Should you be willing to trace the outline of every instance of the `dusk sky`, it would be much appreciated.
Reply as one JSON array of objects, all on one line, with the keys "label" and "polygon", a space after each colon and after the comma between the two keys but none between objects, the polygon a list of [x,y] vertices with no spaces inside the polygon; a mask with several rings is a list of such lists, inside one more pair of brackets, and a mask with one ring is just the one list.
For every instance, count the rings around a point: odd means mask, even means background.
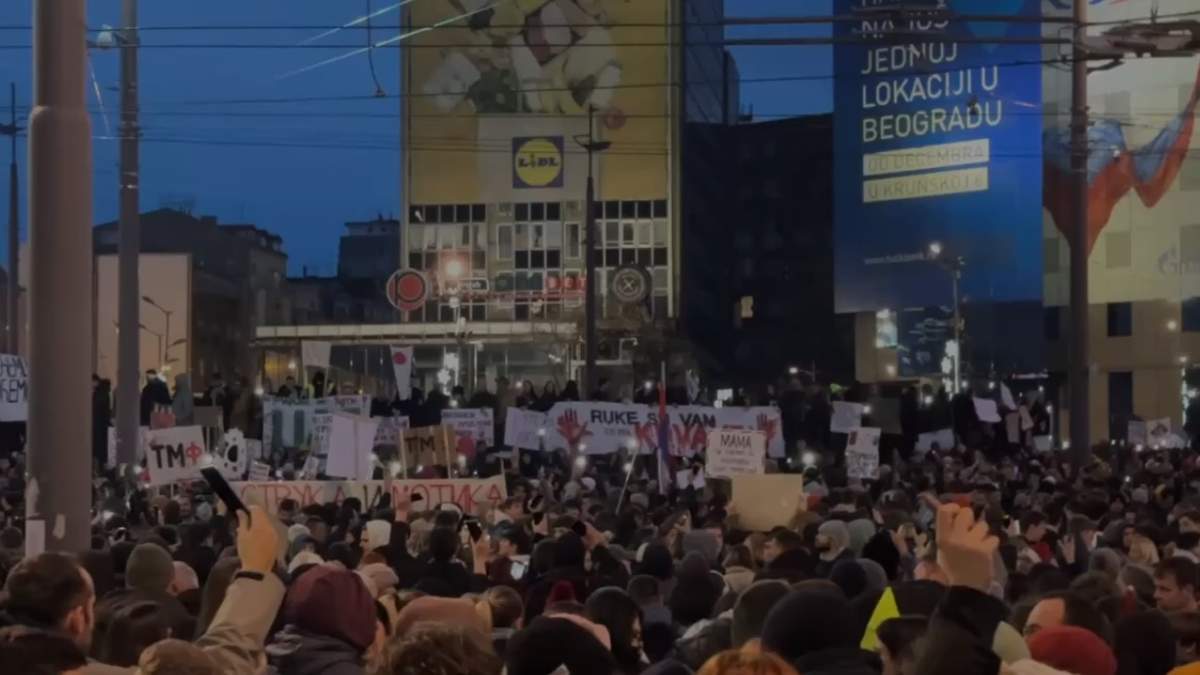
[{"label": "dusk sky", "polygon": [[[195,201],[194,213],[217,215],[221,222],[247,222],[283,235],[292,273],[335,273],[337,241],[345,221],[399,213],[400,142],[398,106],[399,50],[375,51],[376,74],[388,98],[371,99],[375,90],[365,54],[286,79],[280,75],[366,44],[365,30],[342,31],[299,49],[297,43],[323,32],[315,28],[237,30],[231,26],[336,26],[365,14],[366,0],[207,0],[203,2],[141,0],[141,18],[142,211],[185,200]],[[743,79],[818,76],[816,80],[743,83],[741,102],[762,117],[829,112],[832,106],[830,72],[830,47],[745,47],[734,51]],[[90,56],[103,106],[89,86],[89,104],[94,109],[95,222],[106,222],[117,217],[118,53],[94,48]],[[7,121],[7,82],[16,81],[20,117],[25,115],[31,93],[31,0],[7,0],[0,4],[0,100]],[[829,14],[831,0],[727,0],[728,16],[767,16]],[[93,28],[120,23],[120,0],[91,0],[88,23]],[[739,29],[728,36],[792,36],[828,34],[829,26]],[[396,35],[399,15],[393,11],[376,19],[375,41]],[[7,213],[8,193],[0,190],[0,213]],[[375,10],[393,4],[390,0],[370,0]],[[237,44],[276,45],[272,48],[234,48]],[[26,189],[22,139],[22,190]],[[347,100],[303,101],[307,98],[343,98]]]}]

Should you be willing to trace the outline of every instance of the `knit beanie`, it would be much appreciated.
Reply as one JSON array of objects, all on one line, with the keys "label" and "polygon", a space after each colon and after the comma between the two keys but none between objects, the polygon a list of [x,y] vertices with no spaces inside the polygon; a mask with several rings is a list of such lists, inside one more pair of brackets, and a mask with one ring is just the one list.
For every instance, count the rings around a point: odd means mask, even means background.
[{"label": "knit beanie", "polygon": [[1115,675],[1117,668],[1117,661],[1108,645],[1096,634],[1088,630],[1074,626],[1057,626],[1040,630],[1028,640],[1031,657],[1039,662],[1077,675]]},{"label": "knit beanie", "polygon": [[760,637],[768,614],[775,605],[789,593],[789,586],[784,582],[776,580],[766,580],[756,582],[746,589],[738,598],[733,609],[731,633],[733,647],[740,647],[750,640]]},{"label": "knit beanie", "polygon": [[374,640],[376,617],[375,603],[362,580],[354,573],[331,566],[321,565],[310,570],[294,581],[285,598],[283,606],[284,621],[309,632],[338,639],[364,652]]},{"label": "knit beanie", "polygon": [[134,547],[126,563],[125,570],[125,579],[127,587],[150,592],[166,592],[174,577],[175,570],[171,556],[165,549],[155,544],[143,543]]},{"label": "knit beanie", "polygon": [[564,618],[554,618],[542,616],[535,619],[525,628],[515,633],[508,641],[505,658],[507,675],[549,675],[564,666],[571,675],[611,675],[617,668],[611,652],[585,629]]}]

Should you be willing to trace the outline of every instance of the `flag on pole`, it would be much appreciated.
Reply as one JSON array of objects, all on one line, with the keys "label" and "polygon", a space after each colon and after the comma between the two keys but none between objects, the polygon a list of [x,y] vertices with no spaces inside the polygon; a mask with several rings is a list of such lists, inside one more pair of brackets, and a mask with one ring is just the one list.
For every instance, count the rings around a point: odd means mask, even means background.
[{"label": "flag on pole", "polygon": [[657,445],[658,471],[660,494],[667,495],[671,479],[669,457],[670,426],[667,411],[666,378],[666,366],[664,361],[661,368],[661,377],[658,389],[658,441]]},{"label": "flag on pole", "polygon": [[393,345],[390,348],[395,379],[399,399],[406,400],[411,398],[411,382],[413,351],[413,347],[401,347]]}]

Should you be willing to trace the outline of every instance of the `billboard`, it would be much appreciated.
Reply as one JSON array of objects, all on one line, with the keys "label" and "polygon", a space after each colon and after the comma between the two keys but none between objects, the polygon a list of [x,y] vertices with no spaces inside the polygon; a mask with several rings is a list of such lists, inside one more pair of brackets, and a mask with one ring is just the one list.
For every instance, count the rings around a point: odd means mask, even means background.
[{"label": "billboard", "polygon": [[[962,14],[1040,16],[1040,0],[957,0],[910,2],[895,0],[835,0],[834,15],[860,14],[863,20],[835,23],[835,37],[847,40],[834,47],[835,165],[835,264],[836,310],[843,313],[951,304],[949,274],[930,258],[929,244],[939,242],[945,255],[961,256],[966,261],[961,290],[966,301],[991,302],[1042,297],[1040,220],[1041,170],[1041,47],[1031,40],[1040,37],[1039,23],[1002,21],[954,22],[884,18],[878,11],[888,5],[944,7]],[[871,41],[883,32],[908,31],[918,34],[907,43],[888,38]],[[920,32],[963,38],[963,42],[920,40]],[[1030,38],[1030,44],[986,42],[998,38]]]},{"label": "billboard", "polygon": [[[1200,295],[1200,135],[1196,129],[1197,102],[1200,97],[1200,55],[1182,55],[1169,58],[1129,58],[1114,67],[1092,72],[1088,79],[1090,112],[1088,178],[1089,299],[1092,304],[1157,300],[1179,301]],[[1069,130],[1070,82],[1066,73],[1047,68],[1045,90],[1048,111],[1057,112],[1046,116],[1044,177],[1045,303],[1064,307],[1069,301],[1069,247],[1062,233],[1070,230],[1069,181]],[[1088,10],[1091,35],[1098,35],[1124,22],[1148,23],[1151,9],[1146,4],[1116,0],[1091,0]],[[1197,18],[1184,13],[1196,11],[1196,0],[1161,0],[1157,3],[1159,22]],[[1046,12],[1069,13],[1071,5],[1063,0],[1047,0]]]},{"label": "billboard", "polygon": [[[594,110],[596,136],[613,144],[596,162],[597,194],[602,200],[669,198],[669,17],[668,0],[527,0],[486,4],[472,0],[421,0],[407,8],[413,37],[405,41],[405,200],[411,204],[482,203],[582,200],[585,191],[586,153],[575,139],[588,137],[588,109]],[[436,25],[438,29],[417,33],[423,27]]]}]

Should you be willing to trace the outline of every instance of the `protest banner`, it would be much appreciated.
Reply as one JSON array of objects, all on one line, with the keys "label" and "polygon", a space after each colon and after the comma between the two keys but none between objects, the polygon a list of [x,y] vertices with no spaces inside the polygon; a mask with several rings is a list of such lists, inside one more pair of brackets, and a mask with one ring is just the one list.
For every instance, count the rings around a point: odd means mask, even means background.
[{"label": "protest banner", "polygon": [[207,459],[205,445],[203,428],[199,426],[148,429],[143,438],[145,443],[144,454],[146,458],[150,486],[169,484],[181,480],[190,480],[199,477],[199,470]]},{"label": "protest banner", "polygon": [[939,450],[951,450],[956,446],[953,428],[947,428],[945,429],[919,434],[916,446],[917,451],[924,453],[934,449],[934,445]]},{"label": "protest banner", "polygon": [[310,367],[326,371],[329,367],[332,344],[328,342],[305,340],[301,342],[301,360],[302,368],[306,369]]},{"label": "protest banner", "polygon": [[409,428],[410,424],[409,418],[404,416],[380,417],[374,440],[374,446],[378,447],[382,446],[389,448],[392,452],[396,452],[401,440],[403,432]]},{"label": "protest banner", "polygon": [[7,354],[0,354],[0,422],[26,421],[28,413],[28,368],[25,360],[22,356]]},{"label": "protest banner", "polygon": [[997,404],[995,400],[974,397],[973,400],[976,415],[980,422],[987,423],[1000,423],[1002,420],[999,413]]},{"label": "protest banner", "polygon": [[322,455],[326,452],[330,413],[339,412],[360,416],[370,416],[370,398],[364,395],[348,395],[306,400],[300,400],[272,397],[263,397],[263,452],[274,453],[286,448],[314,449]]},{"label": "protest banner", "polygon": [[328,447],[325,472],[327,476],[355,480],[370,480],[375,463],[372,458],[372,450],[379,418],[360,417],[341,413],[332,413],[330,421]]},{"label": "protest banner", "polygon": [[[606,454],[636,450],[642,453],[656,452],[658,448],[658,407],[637,404],[565,402],[556,405],[549,411],[546,427],[545,450],[578,448],[589,454]],[[668,440],[670,455],[686,457],[703,454],[707,445],[709,432],[714,429],[748,429],[762,431],[766,438],[767,456],[781,457],[785,454],[780,413],[776,407],[715,408],[696,406],[670,406],[667,410],[670,432]]]},{"label": "protest banner", "polygon": [[294,499],[301,507],[332,502],[339,503],[354,496],[365,506],[374,502],[385,489],[390,489],[393,504],[409,500],[412,495],[421,495],[424,500],[422,508],[433,508],[442,503],[454,503],[466,513],[474,513],[476,505],[498,503],[507,498],[505,483],[502,475],[484,479],[400,479],[388,481],[292,481],[231,483],[234,490],[247,504],[258,504],[274,515],[284,499]]},{"label": "protest banner", "polygon": [[212,454],[212,463],[228,481],[242,480],[249,465],[249,454],[246,446],[247,442],[242,431],[233,428],[225,433]]},{"label": "protest banner", "polygon": [[390,353],[398,395],[401,400],[411,399],[411,376],[414,352],[412,347],[400,347],[392,345],[390,349]]},{"label": "protest banner", "polygon": [[455,446],[456,452],[469,458],[473,458],[477,452],[483,451],[495,445],[494,414],[492,408],[453,408],[442,411],[442,424],[452,428],[455,433]]},{"label": "protest banner", "polygon": [[729,478],[735,475],[748,474],[760,474],[765,472],[764,464],[766,449],[766,441],[764,432],[750,430],[716,429],[709,432],[707,451],[706,471],[708,476],[719,478]]},{"label": "protest banner", "polygon": [[519,409],[514,406],[507,408],[504,444],[514,448],[532,450],[540,449],[540,442],[544,435],[547,422],[547,414],[536,411]]},{"label": "protest banner", "polygon": [[252,461],[250,465],[247,477],[249,481],[268,481],[270,478],[271,465],[258,461]]},{"label": "protest banner", "polygon": [[1130,445],[1137,446],[1146,444],[1148,439],[1148,430],[1147,423],[1143,421],[1132,420],[1127,423],[1127,441]]},{"label": "protest banner", "polygon": [[832,404],[833,409],[830,426],[831,433],[849,433],[861,427],[864,408],[863,404],[835,400]]},{"label": "protest banner", "polygon": [[850,433],[845,453],[848,478],[869,479],[877,479],[880,461],[879,452],[879,445],[882,432],[879,428],[863,427]]},{"label": "protest banner", "polygon": [[739,528],[751,531],[766,532],[777,526],[787,526],[796,514],[805,505],[804,478],[802,474],[741,474],[732,477],[732,490],[731,507],[737,518]]},{"label": "protest banner", "polygon": [[1170,418],[1160,418],[1162,419],[1148,420],[1146,423],[1146,429],[1147,445],[1153,448],[1166,448],[1173,447],[1171,436],[1172,436],[1172,422]]}]

